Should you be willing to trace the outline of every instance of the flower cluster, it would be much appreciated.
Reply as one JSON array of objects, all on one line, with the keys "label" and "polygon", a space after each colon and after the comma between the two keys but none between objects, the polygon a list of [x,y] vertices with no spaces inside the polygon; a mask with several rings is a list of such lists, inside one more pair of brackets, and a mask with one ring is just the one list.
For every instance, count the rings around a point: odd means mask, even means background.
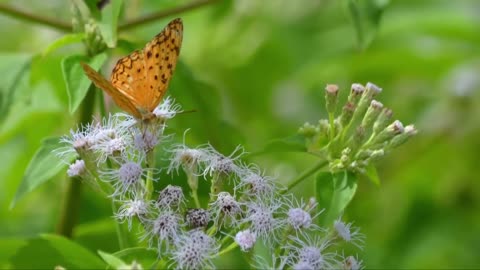
[{"label": "flower cluster", "polygon": [[[122,114],[113,115],[100,123],[91,124],[62,138],[66,146],[56,151],[65,161],[75,157],[68,170],[68,176],[81,179],[96,189],[103,192],[112,199],[117,207],[114,217],[120,222],[126,222],[131,231],[136,223],[141,231],[141,240],[158,251],[158,258],[170,267],[184,269],[214,268],[213,259],[223,255],[236,248],[246,253],[253,253],[256,246],[262,246],[270,251],[272,261],[254,255],[254,263],[260,268],[325,269],[360,269],[362,263],[353,256],[343,257],[336,242],[344,242],[361,249],[364,242],[364,236],[350,223],[345,223],[339,219],[329,226],[321,227],[315,223],[322,212],[315,199],[304,200],[295,198],[279,185],[275,178],[267,175],[256,165],[242,162],[243,149],[239,147],[228,156],[220,153],[209,144],[192,149],[184,144],[169,144],[164,132],[166,121],[174,116],[180,109],[168,99],[154,113],[156,118],[147,123]],[[185,171],[189,192],[180,186],[164,185],[156,175],[159,170],[164,170],[174,178],[180,170]],[[155,168],[154,151],[160,144],[167,150],[169,163],[165,168]],[[201,180],[210,183],[209,201],[200,201],[197,192]],[[154,190],[153,181],[159,181],[158,186],[163,186],[162,190]]]},{"label": "flower cluster", "polygon": [[299,129],[299,133],[305,137],[308,151],[328,160],[331,172],[338,172],[346,169],[354,172],[365,173],[368,165],[373,161],[377,160],[393,149],[404,143],[418,132],[413,125],[404,126],[399,120],[391,121],[393,112],[373,98],[383,90],[370,82],[365,86],[356,83],[351,85],[351,90],[347,100],[339,116],[335,117],[338,100],[339,87],[335,85],[327,85],[325,90],[326,108],[329,118],[320,120],[317,125],[306,123]]}]

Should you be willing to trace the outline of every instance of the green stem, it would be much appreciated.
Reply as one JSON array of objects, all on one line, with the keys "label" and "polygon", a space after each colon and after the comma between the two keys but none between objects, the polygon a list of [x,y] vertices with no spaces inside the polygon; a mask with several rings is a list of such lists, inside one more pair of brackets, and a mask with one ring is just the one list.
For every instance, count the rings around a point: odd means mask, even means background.
[{"label": "green stem", "polygon": [[[75,181],[75,179],[67,179],[67,185],[65,197],[64,202],[61,207],[60,218],[57,224],[57,228],[56,230],[57,234],[62,235],[66,237],[71,238],[73,234],[73,230],[77,221],[78,214],[80,208],[81,194],[81,187],[82,189],[81,181]],[[80,118],[80,125],[85,125],[91,122],[93,114],[95,99],[95,91],[94,86],[91,86],[88,91],[86,96],[82,104]]]},{"label": "green stem", "polygon": [[192,189],[191,193],[191,197],[192,197],[195,203],[195,207],[197,208],[201,208],[201,207],[198,196],[197,189]]},{"label": "green stem", "polygon": [[[116,228],[119,246],[119,249],[122,250],[128,247],[128,242],[127,233],[123,224],[119,222],[114,222]],[[112,207],[113,213],[117,213],[118,212],[118,208],[114,200],[112,200]]]},{"label": "green stem", "polygon": [[126,23],[119,26],[119,31],[129,30],[129,29],[161,19],[187,11],[194,9],[220,1],[221,0],[197,0],[190,3],[181,6],[166,10],[163,10],[156,13],[126,22]]},{"label": "green stem", "polygon": [[198,187],[198,177],[193,170],[193,168],[184,168],[184,170],[187,175],[188,180],[187,181],[191,191],[190,195],[194,200],[196,209],[197,208],[201,208],[201,207],[198,196],[198,191],[197,193]]},{"label": "green stem", "polygon": [[220,257],[222,255],[227,253],[231,251],[239,245],[235,242],[233,242],[233,243],[229,245],[229,246],[222,250],[218,253],[213,256],[215,257]]},{"label": "green stem", "polygon": [[150,200],[152,197],[154,189],[153,182],[153,169],[155,165],[155,150],[153,149],[147,153],[147,156],[146,165],[148,169],[147,173],[146,184],[146,195],[145,195],[147,200]]},{"label": "green stem", "polygon": [[0,6],[0,12],[8,16],[16,18],[20,20],[23,20],[47,26],[63,32],[72,32],[72,27],[70,23],[65,22],[50,18],[45,17],[19,10],[11,6],[2,3]]},{"label": "green stem", "polygon": [[334,140],[333,139],[335,135],[335,128],[334,119],[334,115],[333,113],[329,113],[329,123],[330,127],[329,132],[330,140]]},{"label": "green stem", "polygon": [[287,246],[289,241],[288,235],[289,236],[292,230],[292,228],[293,227],[289,226],[284,230],[284,235],[283,235],[281,243],[277,248],[275,252],[276,257],[283,257],[287,251],[288,250]]},{"label": "green stem", "polygon": [[301,182],[307,178],[312,175],[319,170],[325,167],[328,163],[328,161],[322,161],[320,162],[311,168],[305,171],[295,179],[289,183],[286,190],[285,188],[282,192],[281,190],[281,194],[283,194],[290,190]]}]

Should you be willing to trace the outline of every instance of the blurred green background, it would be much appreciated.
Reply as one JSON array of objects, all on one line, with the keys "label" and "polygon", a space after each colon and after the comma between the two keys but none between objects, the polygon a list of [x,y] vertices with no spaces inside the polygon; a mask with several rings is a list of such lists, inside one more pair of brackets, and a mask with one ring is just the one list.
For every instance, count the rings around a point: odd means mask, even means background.
[{"label": "blurred green background", "polygon": [[[325,116],[323,90],[327,83],[339,84],[344,98],[351,84],[373,82],[384,89],[378,100],[394,111],[394,117],[406,124],[414,124],[420,132],[416,137],[377,164],[382,183],[379,187],[367,181],[361,181],[356,196],[345,212],[345,217],[356,224],[367,237],[366,247],[358,254],[368,268],[480,268],[480,183],[475,175],[478,171],[480,153],[480,1],[404,0],[360,0],[356,1],[314,0],[239,0],[235,1],[217,1],[199,8],[121,32],[118,36],[139,49],[173,17],[182,17],[185,28],[181,60],[168,93],[186,109],[197,109],[197,113],[180,115],[170,123],[171,130],[181,141],[183,132],[188,127],[187,142],[192,146],[210,142],[226,155],[241,143],[249,153],[261,151],[270,140],[293,135],[305,121],[314,123]],[[75,51],[81,53],[81,45],[63,48],[39,60],[39,55],[54,40],[65,32],[0,14],[1,41],[0,46],[0,199],[0,266],[7,266],[9,258],[23,242],[19,241],[46,232],[54,232],[67,180],[63,173],[22,198],[13,209],[9,208],[30,159],[45,137],[65,134],[76,125],[76,115],[68,115],[68,102],[60,66],[61,58]],[[79,225],[75,232],[75,240],[93,250],[100,248],[115,252],[115,235],[109,202],[84,188]],[[251,159],[284,184],[315,162],[309,155],[298,153],[268,153]],[[18,0],[0,2],[39,15],[69,22],[71,18],[69,1],[37,1]],[[127,0],[121,22],[181,5],[190,1],[157,0],[145,1]],[[294,190],[298,196],[311,196],[311,182],[306,182]],[[113,56],[125,55],[128,50],[114,50]]]}]

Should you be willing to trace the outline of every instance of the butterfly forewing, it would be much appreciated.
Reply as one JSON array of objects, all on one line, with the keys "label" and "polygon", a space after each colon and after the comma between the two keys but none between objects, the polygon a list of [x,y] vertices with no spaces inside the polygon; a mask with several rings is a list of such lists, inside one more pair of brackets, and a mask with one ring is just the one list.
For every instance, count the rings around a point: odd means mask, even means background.
[{"label": "butterfly forewing", "polygon": [[112,84],[128,97],[141,113],[145,113],[152,112],[162,99],[167,89],[171,77],[177,61],[182,40],[183,32],[183,25],[181,19],[176,19],[171,22],[156,36],[148,43],[142,51],[137,51],[119,60],[113,70],[111,77]]},{"label": "butterfly forewing", "polygon": [[177,62],[183,37],[183,24],[181,19],[175,19],[168,24],[162,31],[149,42],[148,42],[143,50],[135,51],[129,55],[118,60],[111,74],[111,84],[99,74],[86,65],[83,65],[87,76],[100,88],[109,94],[117,104],[121,108],[138,118],[145,119],[151,117],[153,111],[158,105],[165,94]]},{"label": "butterfly forewing", "polygon": [[99,88],[105,91],[109,95],[110,95],[116,104],[125,111],[129,113],[138,118],[142,117],[141,116],[138,111],[135,105],[132,103],[130,98],[121,92],[108,81],[100,74],[91,68],[91,67],[84,63],[81,63],[83,69],[84,69],[85,73],[94,84]]},{"label": "butterfly forewing", "polygon": [[146,95],[147,99],[145,104],[148,104],[146,109],[151,112],[159,104],[166,92],[171,78],[175,69],[181,47],[183,36],[183,25],[181,19],[177,19],[170,22],[161,33],[158,34],[153,40],[146,44],[144,51],[144,56],[146,71],[146,83],[145,88],[148,92]]}]

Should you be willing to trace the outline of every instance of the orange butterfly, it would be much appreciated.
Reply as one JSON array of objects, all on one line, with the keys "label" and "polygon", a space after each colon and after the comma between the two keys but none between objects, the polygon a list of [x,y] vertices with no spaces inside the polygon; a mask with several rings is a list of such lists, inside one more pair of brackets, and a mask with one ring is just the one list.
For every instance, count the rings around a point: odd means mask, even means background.
[{"label": "orange butterfly", "polygon": [[118,106],[138,119],[147,120],[154,117],[152,112],[158,105],[165,94],[177,62],[183,37],[183,24],[181,19],[177,18],[169,23],[164,29],[149,42],[145,46],[143,50],[135,51],[129,55],[118,60],[112,72],[110,82],[100,74],[84,63],[81,64],[86,74],[89,78],[97,87],[102,89],[111,96],[114,101]]}]

